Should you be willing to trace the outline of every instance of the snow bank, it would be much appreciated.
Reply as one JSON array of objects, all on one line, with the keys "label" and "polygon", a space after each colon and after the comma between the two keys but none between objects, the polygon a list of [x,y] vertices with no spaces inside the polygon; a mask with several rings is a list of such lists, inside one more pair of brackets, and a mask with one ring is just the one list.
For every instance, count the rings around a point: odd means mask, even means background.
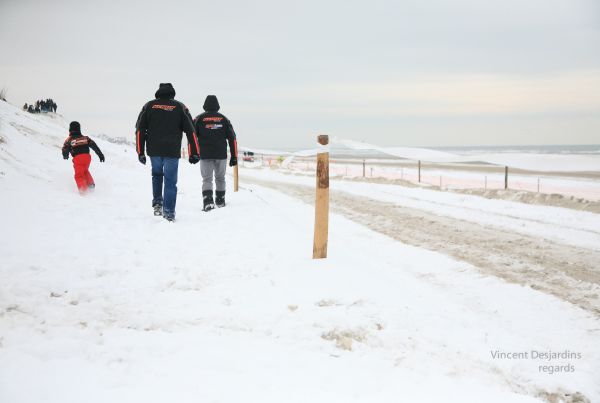
[{"label": "snow bank", "polygon": [[[445,192],[421,188],[363,182],[343,181],[330,181],[331,191],[342,191],[361,196],[367,196],[374,199],[423,210],[484,225],[490,225],[529,235],[596,250],[600,249],[600,215],[590,212],[548,206],[530,205],[508,200],[497,200],[457,193]],[[314,178],[304,175],[288,175],[271,170],[246,169],[242,174],[259,178],[298,184],[314,187]]]}]

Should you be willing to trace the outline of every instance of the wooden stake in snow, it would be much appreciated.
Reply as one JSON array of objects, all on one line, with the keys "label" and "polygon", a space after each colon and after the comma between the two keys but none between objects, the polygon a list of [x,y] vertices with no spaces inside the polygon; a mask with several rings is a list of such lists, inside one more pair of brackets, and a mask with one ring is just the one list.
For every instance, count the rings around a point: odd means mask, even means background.
[{"label": "wooden stake in snow", "polygon": [[363,170],[362,171],[362,175],[364,179],[365,177],[365,159],[363,159],[362,166]]},{"label": "wooden stake in snow", "polygon": [[421,162],[419,159],[418,164],[418,183],[421,183]]},{"label": "wooden stake in snow", "polygon": [[505,184],[504,188],[505,190],[508,189],[508,166],[505,166]]},{"label": "wooden stake in snow", "polygon": [[233,168],[234,189],[234,192],[238,192],[238,180],[239,182],[238,175],[238,165],[236,164]]},{"label": "wooden stake in snow", "polygon": [[[327,258],[328,230],[329,196],[329,154],[326,150],[317,154],[316,185],[315,220],[313,250],[313,259]],[[323,146],[328,145],[328,135],[318,135],[318,143]]]}]

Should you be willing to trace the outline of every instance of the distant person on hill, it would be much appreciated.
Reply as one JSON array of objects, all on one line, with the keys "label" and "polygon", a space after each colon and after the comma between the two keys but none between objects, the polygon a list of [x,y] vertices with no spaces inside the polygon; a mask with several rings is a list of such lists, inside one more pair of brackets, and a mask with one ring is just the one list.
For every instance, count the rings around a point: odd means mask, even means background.
[{"label": "distant person on hill", "polygon": [[62,148],[63,159],[67,160],[70,153],[73,158],[73,163],[75,174],[74,176],[79,192],[84,195],[87,191],[95,188],[95,182],[89,171],[89,167],[91,162],[90,147],[98,155],[100,162],[105,162],[105,157],[95,142],[88,137],[82,135],[79,122],[73,121],[69,127],[69,135],[65,141]]},{"label": "distant person on hill", "polygon": [[40,105],[36,106],[35,111],[35,113],[40,113],[40,106],[38,106]]},{"label": "distant person on hill", "polygon": [[25,103],[22,109],[25,111],[29,110],[28,109],[28,107],[27,103]]},{"label": "distant person on hill", "polygon": [[29,105],[27,111],[30,113],[35,113],[35,111],[33,107],[33,105]]},{"label": "distant person on hill", "polygon": [[[228,141],[231,156],[229,166],[237,166],[237,147],[236,136],[232,124],[225,116],[218,112],[220,107],[217,97],[213,95],[208,95],[202,108],[206,111],[195,118],[195,127],[200,147],[200,165],[203,182],[202,188],[204,211],[209,211],[215,208],[215,202],[218,207],[225,207],[225,193],[226,189],[225,176],[227,161],[227,143]],[[213,201],[213,175],[215,181],[216,197]]]},{"label": "distant person on hill", "polygon": [[161,215],[168,221],[174,221],[177,195],[177,186],[178,166],[181,155],[182,131],[186,134],[188,142],[189,161],[192,165],[199,161],[199,148],[190,113],[184,104],[175,100],[175,91],[171,83],[161,83],[155,94],[156,99],[149,101],[143,106],[136,123],[136,149],[140,163],[146,164],[146,149],[152,165],[152,185],[153,195],[152,204],[156,217]]}]

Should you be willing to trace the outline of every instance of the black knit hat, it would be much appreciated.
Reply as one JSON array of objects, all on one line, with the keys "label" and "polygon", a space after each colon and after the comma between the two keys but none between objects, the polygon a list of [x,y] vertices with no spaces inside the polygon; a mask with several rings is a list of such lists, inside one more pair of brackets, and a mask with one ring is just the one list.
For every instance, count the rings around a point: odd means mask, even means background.
[{"label": "black knit hat", "polygon": [[168,99],[172,99],[174,98],[176,94],[174,88],[171,83],[160,83],[159,85],[159,89],[156,91],[155,96],[157,98]]},{"label": "black knit hat", "polygon": [[80,132],[81,130],[80,123],[76,121],[72,121],[69,126],[69,132]]},{"label": "black knit hat", "polygon": [[217,97],[214,95],[208,95],[202,108],[206,111],[215,112],[219,111],[220,107]]}]

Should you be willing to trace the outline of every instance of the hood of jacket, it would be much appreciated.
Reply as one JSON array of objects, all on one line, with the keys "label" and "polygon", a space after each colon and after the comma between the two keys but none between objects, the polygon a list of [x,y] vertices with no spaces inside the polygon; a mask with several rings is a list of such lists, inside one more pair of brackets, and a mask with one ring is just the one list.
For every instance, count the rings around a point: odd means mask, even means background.
[{"label": "hood of jacket", "polygon": [[159,99],[174,99],[176,93],[175,92],[174,88],[171,83],[160,83],[159,88],[155,93],[155,97]]},{"label": "hood of jacket", "polygon": [[208,112],[218,112],[220,108],[220,106],[217,97],[214,95],[208,95],[206,98],[205,103],[204,101],[203,109]]}]

